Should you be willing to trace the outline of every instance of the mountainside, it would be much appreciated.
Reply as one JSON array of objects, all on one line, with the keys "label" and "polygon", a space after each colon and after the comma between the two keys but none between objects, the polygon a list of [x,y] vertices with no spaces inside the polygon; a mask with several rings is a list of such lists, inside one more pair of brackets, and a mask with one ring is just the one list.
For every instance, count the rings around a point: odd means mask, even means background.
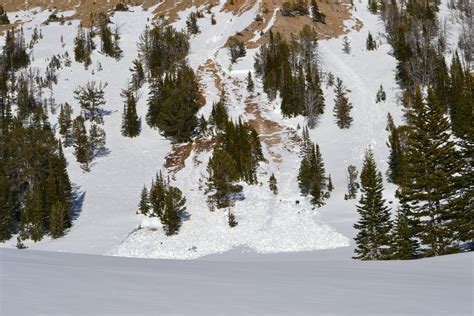
[{"label": "mountainside", "polygon": [[[70,66],[57,69],[55,75],[58,82],[43,90],[43,98],[49,102],[49,121],[59,136],[58,114],[60,105],[67,103],[72,105],[74,116],[82,112],[74,90],[92,80],[104,84],[104,130],[107,136],[105,150],[92,161],[89,173],[76,160],[74,147],[63,148],[75,200],[72,224],[63,237],[56,239],[46,237],[36,243],[25,239],[24,244],[31,249],[152,258],[190,259],[243,247],[262,253],[309,251],[352,246],[356,232],[352,225],[359,219],[356,206],[358,199],[344,199],[347,192],[347,166],[352,165],[361,171],[365,151],[371,147],[377,165],[384,177],[387,173],[389,156],[387,118],[389,112],[396,126],[403,123],[402,90],[396,80],[397,61],[393,55],[393,49],[386,39],[385,25],[379,16],[370,13],[367,2],[320,2],[320,9],[326,17],[325,23],[314,23],[309,16],[288,16],[283,1],[210,1],[156,2],[150,1],[131,2],[126,11],[112,11],[120,1],[95,2],[33,1],[7,1],[4,5],[10,22],[23,28],[26,44],[30,42],[39,29],[41,36],[32,47],[30,69],[43,73],[48,70],[53,55],[64,56],[66,52],[72,57],[79,25],[87,27],[96,23],[99,17],[88,13],[109,12],[110,24],[120,36],[121,58],[111,58],[98,49],[92,51],[88,68],[73,59]],[[223,95],[229,117],[236,122],[241,119],[258,133],[264,159],[256,169],[257,183],[238,182],[242,187],[233,207],[209,211],[207,187],[208,164],[216,139],[215,135],[193,136],[190,141],[177,142],[146,123],[151,82],[146,82],[137,91],[137,112],[141,120],[140,136],[133,138],[122,137],[123,89],[127,88],[132,74],[130,70],[138,56],[137,45],[143,32],[163,15],[167,24],[178,30],[189,30],[189,16],[195,12],[202,12],[195,25],[200,31],[189,36],[189,52],[186,58],[198,81],[200,106],[196,117],[210,121],[213,106]],[[316,208],[309,197],[301,196],[298,177],[304,144],[304,128],[308,123],[307,117],[300,115],[289,117],[280,109],[281,95],[269,99],[263,80],[256,75],[254,64],[261,45],[268,43],[273,35],[280,31],[288,41],[307,25],[314,25],[318,38],[317,57],[325,108],[309,132],[310,139],[318,145],[324,161],[326,176],[330,176],[334,189],[322,206]],[[159,219],[137,214],[140,195],[144,186],[149,187],[156,174],[161,172],[170,179],[170,185],[179,188],[186,199],[186,212],[178,235],[167,236]],[[342,129],[336,124],[333,112],[336,96],[332,85],[328,83],[330,76],[341,79],[347,90],[346,95],[352,104],[350,128]],[[460,32],[458,23],[454,21],[446,26],[449,33],[445,58],[450,61],[457,44]],[[399,203],[395,195],[397,186],[385,181],[384,196],[394,215]],[[230,50],[235,36],[246,46],[246,54],[231,62]],[[366,38],[370,31],[378,49],[367,51]],[[274,173],[278,187],[277,196],[268,187],[269,178]],[[442,1],[440,15],[448,19],[447,1]],[[382,85],[385,95],[384,102],[376,102],[376,95]],[[253,91],[247,90],[249,72],[255,81]],[[3,247],[13,247],[17,242],[16,233]],[[229,227],[229,214],[234,216],[238,226]],[[60,20],[46,23],[53,11]],[[1,36],[0,45],[4,45],[7,37]],[[349,51],[345,50],[345,42],[351,43]],[[100,47],[99,37],[92,40]]]}]

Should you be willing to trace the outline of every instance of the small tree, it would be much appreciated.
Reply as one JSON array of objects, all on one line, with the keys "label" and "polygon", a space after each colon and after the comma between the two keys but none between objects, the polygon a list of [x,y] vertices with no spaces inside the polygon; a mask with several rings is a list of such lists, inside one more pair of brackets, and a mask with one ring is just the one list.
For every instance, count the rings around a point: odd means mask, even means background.
[{"label": "small tree", "polygon": [[247,78],[247,91],[251,93],[254,91],[254,82],[253,82],[251,73],[249,70]]},{"label": "small tree", "polygon": [[53,204],[50,215],[50,223],[49,232],[52,238],[55,239],[60,237],[64,235],[64,232],[68,224],[66,209],[63,204],[59,200]]},{"label": "small tree", "polygon": [[147,216],[150,210],[150,201],[148,195],[148,191],[146,187],[144,186],[142,190],[139,204],[138,208],[140,213]]},{"label": "small tree", "polygon": [[343,52],[347,54],[350,54],[351,52],[351,47],[350,43],[351,44],[347,36],[344,36],[343,39]]},{"label": "small tree", "polygon": [[367,50],[372,51],[377,49],[377,44],[375,40],[374,40],[372,35],[369,31],[368,36],[366,42],[366,46]]},{"label": "small tree", "polygon": [[331,176],[329,173],[328,180],[328,191],[331,192],[334,190],[334,186],[332,182]]},{"label": "small tree", "polygon": [[230,53],[231,59],[231,63],[235,63],[236,62],[238,58],[244,57],[246,54],[246,50],[245,45],[241,40],[236,37],[238,36],[233,36],[229,38],[228,45]]},{"label": "small tree", "polygon": [[235,227],[239,224],[238,223],[235,218],[235,216],[229,209],[228,214],[228,223],[231,228]]},{"label": "small tree", "polygon": [[122,91],[122,97],[124,97],[124,107],[122,115],[122,125],[121,132],[123,136],[132,138],[138,136],[140,133],[140,120],[138,117],[136,107],[136,101],[132,88],[127,89]]},{"label": "small tree", "polygon": [[93,81],[89,81],[85,86],[81,86],[74,91],[74,97],[79,103],[82,109],[85,113],[86,118],[93,122],[100,124],[103,124],[103,111],[101,107],[106,104],[104,96],[104,90],[107,85]]},{"label": "small tree", "polygon": [[316,0],[311,0],[311,11],[312,19],[314,22],[318,22],[325,23],[325,16],[319,9]]},{"label": "small tree", "polygon": [[4,10],[3,6],[1,4],[0,7],[0,25],[6,25],[10,24],[10,22],[6,13]]},{"label": "small tree", "polygon": [[359,188],[359,183],[357,182],[358,172],[355,166],[353,165],[349,165],[347,169],[347,186],[348,192],[345,196],[345,200],[351,199],[355,199]]},{"label": "small tree", "polygon": [[90,152],[92,153],[92,157],[94,157],[101,154],[106,150],[105,146],[106,142],[106,135],[105,130],[96,124],[92,124],[90,128],[89,135],[89,144]]},{"label": "small tree", "polygon": [[270,189],[275,195],[278,194],[277,180],[273,173],[272,173],[269,179],[269,187]]},{"label": "small tree", "polygon": [[192,35],[194,35],[200,33],[199,26],[198,28],[197,21],[197,15],[195,12],[191,12],[188,16],[186,23],[188,33]]},{"label": "small tree", "polygon": [[92,153],[90,149],[89,140],[84,122],[85,122],[84,118],[81,114],[73,121],[73,136],[75,141],[74,146],[74,154],[76,158],[77,162],[81,163],[81,168],[85,171],[90,171],[89,165],[92,159]]},{"label": "small tree", "polygon": [[66,102],[64,105],[61,105],[60,111],[58,119],[59,128],[59,132],[63,137],[63,143],[65,147],[67,147],[71,146],[73,142],[72,127],[72,122],[73,122],[72,118],[73,110],[71,106]]},{"label": "small tree", "polygon": [[376,103],[382,102],[386,101],[386,94],[384,90],[382,85],[380,85],[379,89],[376,95]]},{"label": "small tree", "polygon": [[335,89],[336,98],[334,101],[335,103],[333,112],[336,119],[336,124],[342,129],[348,128],[351,126],[353,118],[349,115],[352,108],[352,105],[345,94],[345,88],[340,78],[337,78],[337,83]]},{"label": "small tree", "polygon": [[161,218],[162,225],[166,235],[171,236],[177,234],[182,224],[182,215],[186,209],[185,205],[187,200],[183,196],[181,191],[177,188],[172,186],[168,186],[165,196],[163,214]]}]

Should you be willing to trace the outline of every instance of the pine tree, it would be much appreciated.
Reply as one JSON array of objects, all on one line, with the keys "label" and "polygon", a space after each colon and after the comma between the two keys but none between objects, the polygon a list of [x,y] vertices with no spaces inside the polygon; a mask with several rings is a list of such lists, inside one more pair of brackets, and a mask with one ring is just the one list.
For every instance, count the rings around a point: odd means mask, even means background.
[{"label": "pine tree", "polygon": [[326,197],[325,191],[326,187],[326,180],[323,160],[318,145],[311,144],[311,149],[302,159],[297,179],[299,184],[300,190],[303,195],[310,195],[312,204],[319,207],[323,205],[323,201]]},{"label": "pine tree", "polygon": [[351,48],[350,44],[351,44],[347,36],[344,36],[343,39],[343,52],[346,54],[350,54],[351,52]]},{"label": "pine tree", "polygon": [[229,38],[228,43],[229,50],[231,58],[231,63],[235,63],[236,62],[238,58],[245,57],[246,55],[246,50],[245,45],[242,40],[238,39],[237,36],[233,36]]},{"label": "pine tree", "polygon": [[254,82],[253,82],[251,73],[249,70],[247,78],[247,91],[251,93],[254,91]]},{"label": "pine tree", "polygon": [[345,196],[345,199],[355,199],[359,188],[359,183],[357,182],[358,172],[355,166],[353,165],[349,165],[347,169],[347,186],[348,192]]},{"label": "pine tree", "polygon": [[140,214],[147,215],[150,211],[150,202],[147,188],[144,186],[141,193],[141,196],[138,209]]},{"label": "pine tree", "polygon": [[374,40],[372,35],[369,31],[366,43],[366,49],[370,51],[375,50],[377,49],[377,45],[375,40]]},{"label": "pine tree", "polygon": [[413,238],[412,226],[409,222],[407,215],[405,214],[403,204],[397,212],[397,216],[392,230],[392,239],[389,251],[389,259],[404,260],[412,259],[416,258],[416,254],[418,251],[418,243]]},{"label": "pine tree", "polygon": [[157,217],[161,218],[163,214],[164,208],[164,203],[166,194],[167,186],[161,172],[156,176],[156,180],[153,182],[149,192],[149,200],[151,207],[151,214],[149,214],[153,217]]},{"label": "pine tree", "polygon": [[1,4],[0,7],[0,25],[6,25],[10,24],[10,22],[6,13],[4,10],[3,6]]},{"label": "pine tree", "polygon": [[74,145],[74,154],[77,161],[81,164],[81,168],[85,171],[90,171],[90,167],[89,165],[92,159],[93,154],[90,149],[89,140],[86,128],[84,124],[84,117],[80,115],[74,120],[73,125],[73,134],[75,142]]},{"label": "pine tree", "polygon": [[384,86],[380,85],[379,89],[376,95],[376,103],[382,102],[386,101],[386,94],[384,90],[383,91],[383,87]]},{"label": "pine tree", "polygon": [[328,180],[328,191],[331,192],[334,190],[334,186],[332,182],[331,176],[329,173]]},{"label": "pine tree", "polygon": [[59,129],[59,133],[63,136],[64,146],[67,147],[71,146],[73,142],[72,129],[72,121],[73,123],[72,117],[73,111],[71,106],[66,102],[64,105],[61,105],[60,111],[58,119]]},{"label": "pine tree", "polygon": [[391,116],[389,116],[389,121],[387,127],[389,134],[387,145],[390,150],[388,161],[389,167],[387,171],[388,181],[400,185],[404,181],[406,168],[405,165],[405,156],[402,144],[401,134],[406,127],[402,126],[396,127],[391,119]]},{"label": "pine tree", "polygon": [[229,207],[233,205],[232,195],[242,191],[242,185],[235,185],[235,181],[239,179],[239,173],[237,168],[237,164],[230,154],[223,150],[215,147],[212,157],[209,160],[207,168],[208,175],[207,192],[210,193],[208,201],[212,211],[215,207],[219,209]]},{"label": "pine tree", "polygon": [[7,179],[4,175],[0,175],[0,242],[8,240],[14,232],[15,228],[14,213],[11,196],[10,189],[8,184]]},{"label": "pine tree", "polygon": [[235,216],[229,209],[228,214],[228,223],[229,227],[231,227],[232,228],[237,226],[238,224],[238,223],[235,218]]},{"label": "pine tree", "polygon": [[278,194],[277,180],[273,173],[272,173],[269,179],[269,187],[270,189],[275,195]]},{"label": "pine tree", "polygon": [[197,15],[195,12],[191,12],[188,16],[186,23],[188,33],[192,35],[194,35],[200,33],[199,26],[198,28],[197,21]]},{"label": "pine tree", "polygon": [[361,190],[362,194],[357,207],[360,218],[353,227],[359,231],[355,239],[357,246],[355,253],[354,259],[369,260],[379,260],[387,258],[388,254],[388,248],[390,245],[390,238],[389,233],[392,226],[389,208],[385,206],[385,201],[383,198],[383,181],[382,174],[378,170],[371,150],[367,150],[364,160],[361,176]]},{"label": "pine tree", "polygon": [[139,59],[135,59],[131,68],[129,69],[132,73],[132,77],[131,84],[132,88],[136,91],[141,88],[145,80],[145,74],[142,63]]},{"label": "pine tree", "polygon": [[89,140],[88,145],[90,149],[91,155],[92,153],[92,158],[103,154],[106,150],[105,146],[106,144],[106,135],[105,130],[96,124],[91,124],[90,130],[89,133]]},{"label": "pine tree", "polygon": [[46,231],[45,223],[47,219],[46,212],[45,207],[44,209],[43,191],[40,185],[37,185],[33,190],[27,193],[27,195],[24,208],[21,215],[22,219],[21,222],[20,233],[20,237],[23,239],[31,238],[35,242],[42,239]]},{"label": "pine tree", "polygon": [[103,111],[101,107],[106,104],[104,96],[104,88],[108,85],[93,81],[89,81],[85,86],[81,86],[74,91],[74,97],[79,103],[81,107],[85,113],[85,117],[91,121],[99,124],[103,124]]},{"label": "pine tree", "polygon": [[401,185],[398,191],[398,196],[407,209],[406,213],[411,224],[415,227],[412,231],[426,249],[424,249],[426,255],[439,255],[448,253],[456,246],[455,233],[450,227],[449,222],[457,216],[458,209],[452,207],[458,186],[461,167],[454,143],[451,139],[449,120],[445,117],[443,108],[438,103],[432,90],[428,88],[428,94],[425,101],[422,97],[421,92],[418,88],[415,93],[414,100],[407,114],[407,118],[410,125],[410,130],[407,136],[406,153],[406,178]]},{"label": "pine tree", "polygon": [[171,236],[177,234],[182,224],[182,215],[186,209],[185,205],[187,200],[182,196],[182,192],[177,188],[172,186],[168,186],[165,196],[163,213],[161,217],[161,221],[166,235]]},{"label": "pine tree", "polygon": [[67,215],[67,211],[63,204],[59,201],[55,201],[57,202],[52,205],[51,211],[50,218],[49,232],[50,236],[54,239],[58,238],[64,235],[65,230],[68,225]]},{"label": "pine tree", "polygon": [[122,90],[122,97],[125,98],[123,114],[122,115],[122,127],[121,132],[123,136],[132,138],[138,136],[140,133],[140,120],[138,117],[136,109],[136,100],[132,90],[133,89]]},{"label": "pine tree", "polygon": [[336,98],[334,101],[335,103],[333,112],[336,119],[336,123],[341,129],[345,129],[350,127],[353,119],[350,115],[350,111],[352,110],[352,105],[349,101],[345,94],[345,88],[340,78],[337,78],[337,81],[335,89]]}]

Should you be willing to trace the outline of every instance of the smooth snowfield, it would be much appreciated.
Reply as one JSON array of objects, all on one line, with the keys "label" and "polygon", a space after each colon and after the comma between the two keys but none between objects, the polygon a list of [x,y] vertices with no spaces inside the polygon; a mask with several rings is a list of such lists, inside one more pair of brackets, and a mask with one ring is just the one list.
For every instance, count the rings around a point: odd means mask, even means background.
[{"label": "smooth snowfield", "polygon": [[152,315],[183,314],[187,315],[244,314],[261,315],[265,314],[306,315],[326,314],[337,315],[472,315],[473,254],[464,254],[405,262],[365,262],[338,259],[336,253],[341,250],[323,251],[293,255],[276,254],[272,255],[241,254],[207,258],[191,261],[140,259],[5,249],[1,249],[1,304],[0,315],[27,315],[44,314],[73,315]]}]

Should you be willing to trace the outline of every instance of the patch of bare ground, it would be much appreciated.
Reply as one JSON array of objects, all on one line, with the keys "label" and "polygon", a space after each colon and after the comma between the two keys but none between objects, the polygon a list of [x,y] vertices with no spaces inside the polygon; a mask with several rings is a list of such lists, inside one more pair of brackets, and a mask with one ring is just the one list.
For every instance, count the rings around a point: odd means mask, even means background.
[{"label": "patch of bare ground", "polygon": [[192,142],[183,144],[174,144],[171,150],[165,158],[165,167],[170,175],[173,177],[181,170],[185,167],[185,162],[190,156],[192,152],[196,153],[194,157],[193,162],[196,166],[202,163],[199,159],[197,154],[205,151],[210,151],[214,146],[216,142],[215,138],[207,139],[198,138]]},{"label": "patch of bare ground", "polygon": [[233,14],[238,16],[247,11],[251,9],[255,5],[256,1],[257,0],[233,0],[231,1],[227,1],[224,5],[222,10],[226,12],[232,12]]},{"label": "patch of bare ground", "polygon": [[[317,0],[320,11],[326,15],[326,19],[325,23],[314,23],[309,16],[299,16],[291,17],[283,16],[280,11],[276,12],[276,19],[271,29],[273,33],[280,32],[284,37],[288,38],[299,33],[306,24],[315,28],[321,39],[340,36],[346,32],[344,25],[344,21],[351,18],[350,7],[350,0]],[[242,40],[246,44],[248,48],[255,48],[268,41],[269,32],[268,30],[263,34],[260,33],[267,27],[271,20],[275,10],[279,10],[285,1],[283,0],[263,0],[259,8],[259,15],[261,18],[259,21],[255,20],[244,30],[238,34]],[[357,20],[356,25],[356,29],[360,29],[362,22]],[[259,33],[261,36],[256,40],[254,40]],[[311,0],[305,0],[309,3]]]},{"label": "patch of bare ground", "polygon": [[[246,105],[245,109],[246,113],[251,114],[254,118],[248,121],[251,126],[256,130],[259,135],[261,141],[266,145],[268,150],[272,157],[272,162],[279,164],[282,162],[282,156],[274,150],[274,147],[282,145],[287,151],[293,151],[295,146],[299,146],[301,139],[294,129],[282,126],[276,122],[265,118],[262,116],[262,112],[258,104],[254,101],[253,97],[248,97],[246,101]],[[286,134],[286,138],[290,140],[290,142],[285,141],[282,135]]]},{"label": "patch of bare ground", "polygon": [[220,0],[191,0],[193,1],[185,0],[180,1],[178,0],[164,0],[154,11],[155,16],[161,16],[165,17],[167,23],[172,23],[176,21],[178,17],[178,13],[187,9],[194,6],[194,7],[198,8],[202,6],[212,7],[218,4]]},{"label": "patch of bare ground", "polygon": [[218,76],[219,71],[218,67],[216,65],[213,60],[209,58],[204,63],[199,66],[196,73],[201,91],[203,91],[205,88],[202,82],[203,81],[202,79],[205,73],[209,73],[212,77],[216,88],[219,92],[221,96],[224,94],[225,90],[223,83],[219,75]]}]

